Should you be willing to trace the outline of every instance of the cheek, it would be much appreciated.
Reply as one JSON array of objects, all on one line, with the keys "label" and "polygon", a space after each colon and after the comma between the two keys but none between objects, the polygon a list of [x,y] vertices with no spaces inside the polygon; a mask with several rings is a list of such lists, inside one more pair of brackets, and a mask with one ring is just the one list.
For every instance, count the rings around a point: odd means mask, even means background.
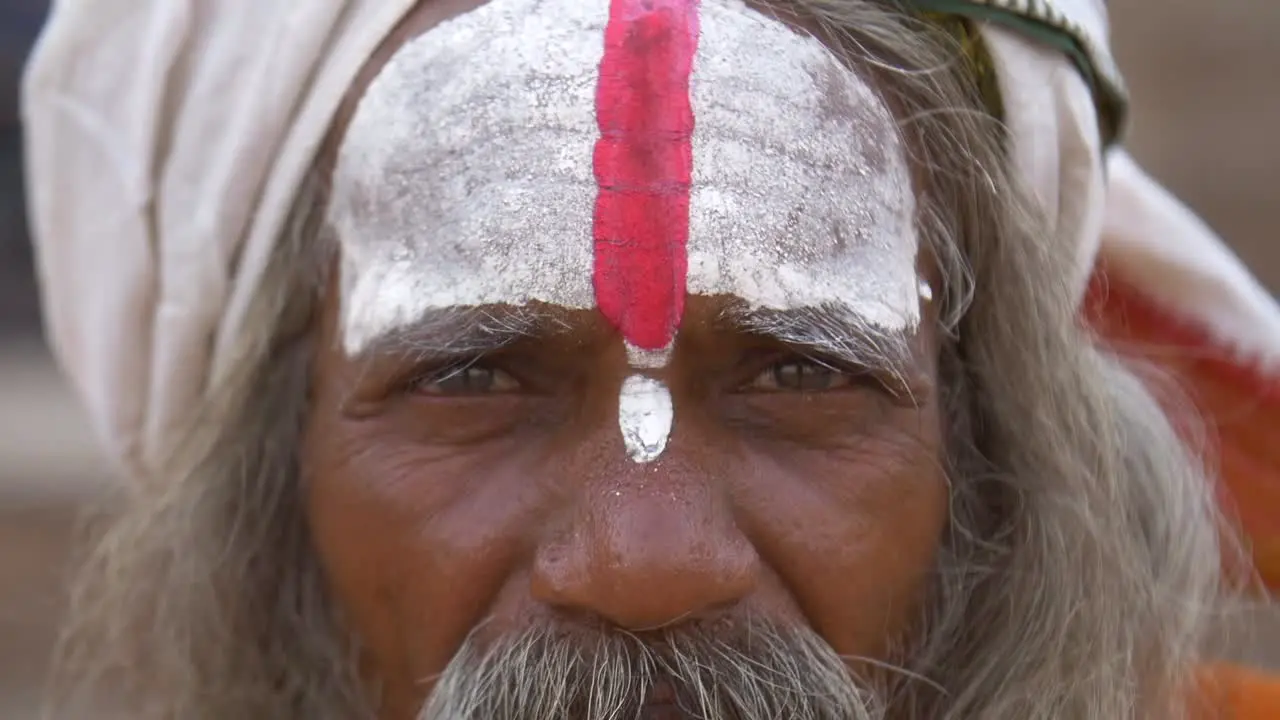
[{"label": "cheek", "polygon": [[423,691],[418,680],[441,671],[471,630],[491,612],[510,579],[536,505],[531,489],[511,469],[521,460],[518,448],[494,448],[487,465],[474,454],[442,453],[395,432],[391,423],[374,420],[353,421],[330,417],[311,422],[304,451],[308,514],[315,544],[332,591],[346,619],[362,642],[366,671],[382,683],[389,703],[415,703]]},{"label": "cheek", "polygon": [[748,531],[816,631],[840,653],[885,658],[892,642],[910,635],[928,588],[947,521],[948,487],[941,463],[937,419],[933,411],[895,411],[868,430],[856,432],[844,443],[802,449],[794,445],[763,446],[751,463],[750,490],[741,494]]}]

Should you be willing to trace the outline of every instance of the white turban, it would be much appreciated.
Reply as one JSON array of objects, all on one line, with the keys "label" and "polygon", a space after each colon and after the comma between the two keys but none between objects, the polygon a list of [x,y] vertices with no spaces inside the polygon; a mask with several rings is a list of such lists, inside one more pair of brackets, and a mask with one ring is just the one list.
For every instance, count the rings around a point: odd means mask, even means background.
[{"label": "white turban", "polygon": [[[31,212],[50,339],[112,454],[132,476],[152,476],[173,435],[218,385],[269,255],[342,97],[367,59],[417,0],[64,0],[57,2],[28,68],[24,91]],[[1015,168],[1044,207],[1058,241],[1078,247],[1078,281],[1082,294],[1100,256],[1111,274],[1130,283],[1180,322],[1195,325],[1280,392],[1274,371],[1280,359],[1280,309],[1216,237],[1118,152],[1105,153],[1098,112],[1100,88],[1117,90],[1102,0],[919,0],[918,5],[972,10],[998,75]],[[1027,27],[1054,30],[1076,42],[1074,56]]]},{"label": "white turban", "polygon": [[361,67],[398,21],[416,4],[415,0],[65,0],[56,3],[28,64],[23,91],[30,212],[49,340],[82,397],[108,450],[131,476],[148,477],[164,456],[175,428],[183,427],[227,365],[229,349],[298,191],[336,110]]}]

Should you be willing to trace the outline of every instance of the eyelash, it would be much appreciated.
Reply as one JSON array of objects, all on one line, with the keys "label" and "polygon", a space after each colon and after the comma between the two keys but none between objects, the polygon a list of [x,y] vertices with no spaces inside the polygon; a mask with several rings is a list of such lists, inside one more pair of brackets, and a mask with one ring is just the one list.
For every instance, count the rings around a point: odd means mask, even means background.
[{"label": "eyelash", "polygon": [[780,370],[789,366],[798,366],[802,368],[813,368],[820,371],[833,373],[848,379],[851,386],[869,375],[860,368],[850,368],[824,358],[798,353],[775,353],[751,365],[751,374],[741,387],[747,391],[751,391],[750,386],[762,379],[772,375],[776,378]]},{"label": "eyelash", "polygon": [[497,373],[512,374],[479,356],[456,361],[445,365],[426,368],[418,368],[408,374],[403,381],[397,383],[397,388],[400,392],[412,394],[425,394],[421,388],[425,385],[444,382],[452,379],[469,370],[474,369],[489,370]]}]

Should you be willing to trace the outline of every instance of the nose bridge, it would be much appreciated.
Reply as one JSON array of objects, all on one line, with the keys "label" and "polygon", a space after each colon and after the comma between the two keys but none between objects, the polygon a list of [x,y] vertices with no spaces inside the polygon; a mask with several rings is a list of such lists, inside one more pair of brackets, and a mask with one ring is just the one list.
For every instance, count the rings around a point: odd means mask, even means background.
[{"label": "nose bridge", "polygon": [[653,628],[698,615],[741,600],[754,587],[760,562],[749,540],[738,529],[723,489],[668,458],[653,464],[620,463],[609,476],[596,479],[586,487],[568,525],[542,543],[537,552],[532,581],[534,597],[550,605],[597,615],[628,629]]}]

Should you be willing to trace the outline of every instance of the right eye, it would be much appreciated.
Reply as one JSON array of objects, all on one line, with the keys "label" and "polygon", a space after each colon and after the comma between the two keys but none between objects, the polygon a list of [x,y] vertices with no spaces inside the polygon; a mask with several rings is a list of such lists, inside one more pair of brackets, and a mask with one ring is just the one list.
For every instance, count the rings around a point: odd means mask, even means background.
[{"label": "right eye", "polygon": [[520,383],[510,374],[500,369],[479,363],[471,363],[452,367],[421,377],[412,384],[413,391],[422,395],[442,397],[510,393],[520,390]]},{"label": "right eye", "polygon": [[801,357],[795,357],[782,360],[761,371],[744,389],[760,392],[823,392],[847,388],[855,383],[855,376],[848,372],[818,361]]}]

